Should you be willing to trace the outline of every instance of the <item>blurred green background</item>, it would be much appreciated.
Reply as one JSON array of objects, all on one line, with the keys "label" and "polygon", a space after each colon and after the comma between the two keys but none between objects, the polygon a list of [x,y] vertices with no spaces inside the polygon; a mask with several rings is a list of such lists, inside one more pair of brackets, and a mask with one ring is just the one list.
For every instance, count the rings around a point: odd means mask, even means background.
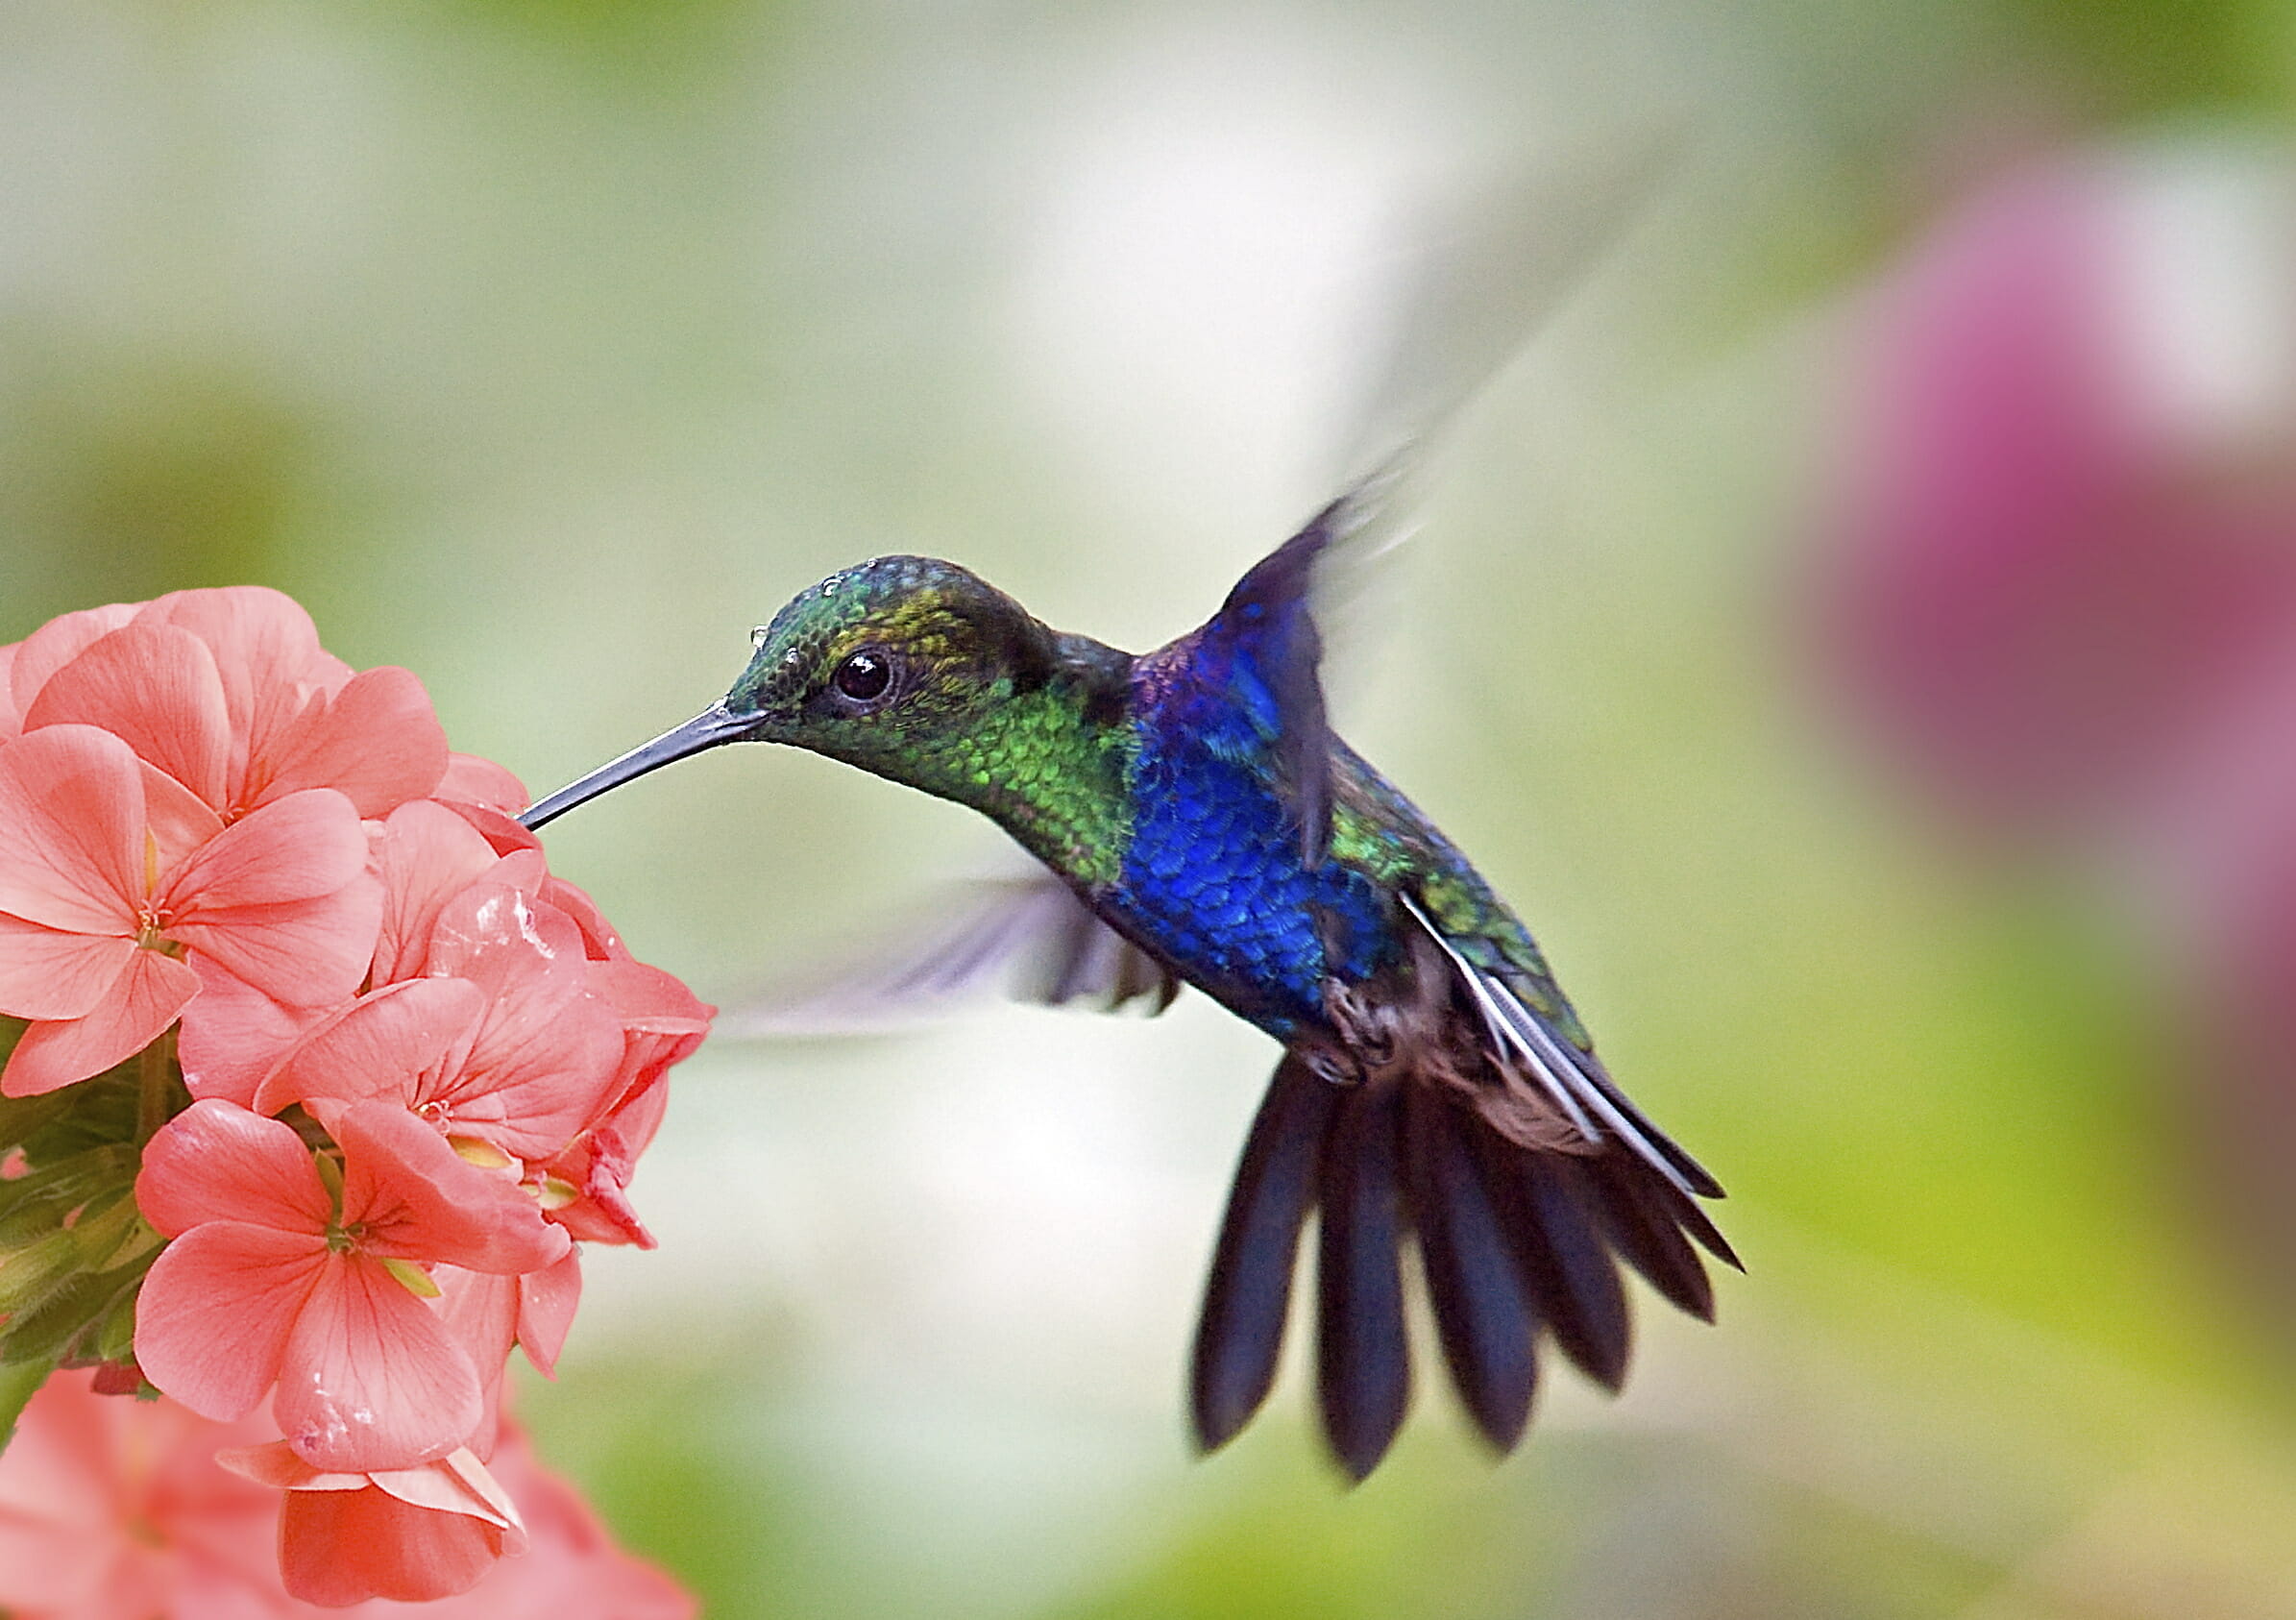
[{"label": "blurred green background", "polygon": [[[889,549],[964,559],[1054,623],[1137,649],[1185,629],[1322,498],[1348,410],[1350,280],[1386,211],[1453,163],[1649,121],[1689,129],[1684,175],[1466,426],[1379,637],[1338,687],[1346,728],[1455,834],[1537,927],[1622,1079],[1732,1188],[1724,1223],[1747,1261],[1711,1331],[1647,1308],[1634,1382],[1612,1403],[1555,1370],[1531,1444],[1495,1467],[1436,1387],[1375,1479],[1345,1492],[1319,1455],[1297,1365],[1258,1425],[1208,1463],[1183,1443],[1182,1358],[1227,1174],[1273,1051],[1196,998],[1156,1023],[1014,1011],[892,1041],[710,1047],[679,1072],[671,1119],[634,1189],[662,1249],[598,1254],[561,1377],[524,1395],[544,1454],[721,1616],[1644,1620],[1860,1616],[2036,1620],[2296,1616],[2296,1416],[2286,1358],[2193,1201],[2166,1086],[2176,1036],[2113,930],[2045,884],[1966,869],[1891,791],[1833,701],[1803,617],[1815,509],[1839,449],[1844,318],[1958,174],[2017,144],[2207,124],[2277,134],[2296,97],[2296,11],[2268,4],[1320,3],[538,0],[0,4],[0,638],[68,608],[205,583],[266,582],[305,601],[334,652],[420,674],[455,741],[546,789],[698,709],[740,667],[749,627],[827,569]],[[552,867],[595,893],[636,949],[722,1003],[854,942],[997,842],[963,814],[806,756],[737,749],[652,779],[551,829]]]}]

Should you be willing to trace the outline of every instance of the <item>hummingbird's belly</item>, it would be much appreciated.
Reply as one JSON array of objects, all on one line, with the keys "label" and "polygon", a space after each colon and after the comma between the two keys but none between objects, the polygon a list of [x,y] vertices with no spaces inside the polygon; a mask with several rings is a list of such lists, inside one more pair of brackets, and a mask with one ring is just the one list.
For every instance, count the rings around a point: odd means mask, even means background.
[{"label": "hummingbird's belly", "polygon": [[1265,780],[1251,769],[1190,750],[1180,758],[1163,752],[1142,756],[1135,779],[1135,819],[1118,883],[1099,897],[1122,928],[1165,958],[1184,977],[1237,1014],[1282,1038],[1323,1019],[1323,986],[1327,976],[1354,980],[1367,976],[1393,946],[1388,904],[1370,878],[1332,860],[1311,871],[1302,863],[1300,831]]}]

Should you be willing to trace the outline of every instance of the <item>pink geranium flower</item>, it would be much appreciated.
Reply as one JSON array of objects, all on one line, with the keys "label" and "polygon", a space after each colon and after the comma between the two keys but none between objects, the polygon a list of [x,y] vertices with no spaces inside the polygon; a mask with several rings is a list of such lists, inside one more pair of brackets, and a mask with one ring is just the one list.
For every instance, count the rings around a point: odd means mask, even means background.
[{"label": "pink geranium flower", "polygon": [[236,1418],[277,1385],[274,1412],[297,1454],[319,1469],[353,1472],[411,1467],[445,1456],[467,1441],[482,1417],[479,1373],[421,1293],[436,1291],[423,1268],[435,1262],[496,1274],[540,1270],[567,1253],[568,1240],[507,1178],[475,1167],[400,1106],[372,1103],[344,1108],[331,1126],[343,1152],[339,1189],[332,1190],[294,1129],[221,1100],[204,1100],[171,1121],[149,1143],[135,1194],[146,1218],[172,1240],[144,1281],[134,1343],[144,1373],[162,1390],[210,1418]]},{"label": "pink geranium flower", "polygon": [[378,1597],[407,1602],[424,1602],[466,1591],[487,1575],[503,1556],[525,1553],[528,1539],[515,1505],[480,1460],[467,1447],[415,1467],[355,1472],[323,1470],[281,1443],[220,1453],[216,1460],[237,1475],[288,1492],[281,1523],[281,1571],[287,1592],[307,1602],[341,1608]]},{"label": "pink geranium flower", "polygon": [[379,890],[366,875],[367,842],[352,803],[329,789],[293,793],[229,826],[170,776],[140,762],[122,739],[91,726],[59,724],[0,745],[0,1011],[32,1021],[0,1081],[10,1096],[47,1092],[101,1071],[155,1040],[208,983],[229,982],[274,1001],[305,1006],[340,999],[355,990],[372,945],[379,906]]},{"label": "pink geranium flower", "polygon": [[117,734],[228,821],[309,787],[330,787],[348,797],[363,816],[376,817],[435,789],[448,767],[445,737],[421,683],[404,669],[386,668],[356,674],[322,650],[307,614],[288,598],[260,587],[180,592],[130,610],[115,608],[61,620],[28,639],[11,673],[11,692],[26,731],[56,724],[92,724]]},{"label": "pink geranium flower", "polygon": [[300,1101],[325,1123],[354,1102],[381,1098],[414,1111],[452,1137],[486,1144],[505,1159],[536,1164],[556,1153],[610,1104],[624,1048],[622,1024],[610,1006],[592,992],[579,930],[564,914],[506,882],[489,879],[470,886],[440,908],[425,959],[428,976],[381,987],[311,1032],[258,1089],[256,1107],[269,1114]]}]

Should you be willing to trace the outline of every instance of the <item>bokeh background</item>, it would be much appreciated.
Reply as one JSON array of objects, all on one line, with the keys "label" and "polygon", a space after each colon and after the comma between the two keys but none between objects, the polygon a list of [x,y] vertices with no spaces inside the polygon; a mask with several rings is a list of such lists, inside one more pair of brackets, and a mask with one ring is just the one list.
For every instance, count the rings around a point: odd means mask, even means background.
[{"label": "bokeh background", "polygon": [[[1325,496],[1362,369],[1358,331],[1388,218],[1443,177],[1496,156],[1674,128],[1683,155],[1641,222],[1466,422],[1374,635],[1337,682],[1346,728],[1471,848],[1539,930],[1622,1079],[1733,1189],[1724,1222],[1748,1263],[1709,1330],[1644,1306],[1638,1371],[1615,1403],[1555,1372],[1530,1446],[1496,1467],[1432,1386],[1388,1464],[1349,1492],[1318,1455],[1301,1367],[1228,1453],[1192,1461],[1181,1427],[1182,1358],[1228,1171],[1273,1052],[1198,999],[1154,1023],[1015,1010],[893,1040],[705,1048],[634,1189],[662,1248],[599,1255],[560,1379],[523,1393],[543,1452],[725,1620],[771,1617],[2205,1620],[2296,1615],[2296,12],[2268,3],[1365,0],[756,3],[752,0],[10,0],[0,7],[0,638],[68,608],[205,583],[266,582],[304,600],[335,652],[421,674],[456,742],[548,788],[698,709],[741,665],[749,626],[827,569],[889,549],[960,557],[1058,624],[1137,649],[1185,628]],[[996,844],[962,813],[801,755],[739,749],[651,779],[551,829],[553,867],[595,892],[637,949],[728,1004],[803,965],[843,958]]]}]

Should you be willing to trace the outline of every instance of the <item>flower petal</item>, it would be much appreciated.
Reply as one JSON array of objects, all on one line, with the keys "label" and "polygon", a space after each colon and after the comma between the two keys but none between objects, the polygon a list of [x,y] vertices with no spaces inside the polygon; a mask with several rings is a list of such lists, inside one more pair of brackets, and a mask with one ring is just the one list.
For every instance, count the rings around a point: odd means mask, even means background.
[{"label": "flower petal", "polygon": [[378,985],[416,976],[426,969],[431,933],[444,904],[497,865],[497,853],[469,822],[442,804],[421,799],[392,811],[375,847],[376,871],[383,886],[383,910],[371,975]]},{"label": "flower petal", "polygon": [[379,817],[434,791],[445,772],[448,755],[446,738],[427,692],[411,671],[385,666],[356,675],[325,704],[308,707],[280,735],[273,759],[255,759],[250,776],[268,771],[269,779],[256,793],[258,803],[303,789],[331,787],[350,798],[362,817]]},{"label": "flower petal", "polygon": [[350,677],[349,668],[324,651],[308,614],[288,596],[263,587],[227,587],[176,592],[149,603],[138,616],[147,621],[177,626],[200,639],[209,650],[223,686],[232,741],[230,775],[235,807],[245,809],[253,801],[244,796],[251,760],[268,759],[277,740],[311,701],[340,687]]},{"label": "flower petal", "polygon": [[476,755],[450,751],[445,775],[432,791],[435,798],[461,802],[514,815],[530,801],[530,797],[522,780],[499,763]]},{"label": "flower petal", "polygon": [[466,1591],[483,1578],[504,1553],[509,1533],[479,1517],[415,1507],[373,1486],[349,1493],[300,1489],[290,1494],[281,1510],[281,1570],[287,1592],[306,1603],[344,1608],[376,1597],[424,1603]]},{"label": "flower petal", "polygon": [[50,677],[93,642],[134,621],[143,604],[125,603],[71,612],[49,621],[17,645],[8,672],[12,704],[19,716],[32,705]]},{"label": "flower petal", "polygon": [[366,869],[369,847],[358,814],[346,798],[325,789],[288,795],[247,815],[210,841],[171,876],[161,898],[179,917],[310,899],[335,894]]},{"label": "flower petal", "polygon": [[501,1426],[501,1394],[509,1356],[516,1342],[521,1277],[473,1271],[457,1266],[440,1264],[431,1274],[442,1292],[437,1308],[448,1330],[464,1348],[480,1374],[484,1415],[468,1444],[482,1459],[491,1457]]},{"label": "flower petal", "polygon": [[463,1160],[442,1135],[402,1108],[382,1101],[355,1104],[338,1117],[333,1129],[346,1153],[344,1221],[363,1223],[362,1253],[452,1264],[473,1270],[504,1273],[534,1271],[559,1259],[569,1248],[567,1234],[545,1221],[537,1205],[506,1176],[482,1169]]},{"label": "flower petal", "polygon": [[[200,982],[200,993],[184,1010],[176,1053],[187,1087],[194,1098],[219,1098],[254,1107],[258,1086],[309,1030],[329,1015],[325,1008],[296,1006],[277,999],[229,972],[203,953],[192,953],[186,960]],[[276,1107],[256,1111],[275,1114]]]},{"label": "flower petal", "polygon": [[293,1336],[321,1280],[334,1267],[322,1237],[224,1220],[200,1224],[172,1240],[155,1261],[138,1296],[134,1345],[137,1362],[154,1385],[197,1413],[219,1420],[232,1420],[250,1411],[281,1375]]},{"label": "flower petal", "polygon": [[152,836],[157,869],[160,874],[170,874],[200,847],[222,831],[225,824],[213,808],[165,772],[145,760],[142,770],[145,824]]},{"label": "flower petal", "polygon": [[582,1281],[578,1247],[570,1247],[566,1255],[546,1268],[520,1276],[517,1340],[536,1369],[550,1377],[579,1303]]},{"label": "flower petal", "polygon": [[137,948],[128,938],[61,931],[0,914],[0,1012],[21,1019],[77,1019],[86,1015],[112,991]]},{"label": "flower petal", "polygon": [[274,1414],[295,1453],[322,1469],[358,1472],[414,1466],[463,1446],[483,1416],[478,1378],[466,1353],[451,1339],[431,1307],[409,1292],[379,1261],[356,1253],[328,1257],[294,1325],[281,1362]]},{"label": "flower petal", "polygon": [[590,968],[578,928],[558,909],[501,883],[480,882],[443,908],[431,948],[430,970],[466,976],[486,993],[489,1004],[463,1072],[442,1088],[452,1120],[527,1161],[547,1160],[611,1103],[624,1046],[620,1020],[589,991]]},{"label": "flower petal", "polygon": [[466,1046],[484,1012],[484,995],[476,987],[461,979],[416,979],[387,986],[364,996],[309,1032],[257,1090],[255,1107],[269,1114],[294,1103],[324,1099],[341,1104],[380,1098],[409,1109],[427,1099],[425,1078]]},{"label": "flower petal", "polygon": [[292,1007],[323,1007],[349,999],[363,978],[373,947],[381,903],[379,883],[363,872],[335,894],[305,901],[203,912],[192,920],[172,925],[167,934],[220,971],[238,978],[265,995]]},{"label": "flower petal", "polygon": [[312,1154],[293,1128],[228,1101],[202,1100],[162,1126],[147,1145],[135,1188],[138,1207],[157,1231],[172,1238],[203,1223],[219,1220],[240,1221],[319,1240],[333,1215],[333,1204],[313,1165]]},{"label": "flower petal", "polygon": [[231,745],[230,719],[213,657],[207,647],[189,633],[161,624],[132,623],[96,640],[52,675],[23,715],[27,731],[61,723],[91,724],[119,736],[141,758],[171,775],[209,805],[222,810]]},{"label": "flower petal", "polygon": [[141,769],[126,743],[90,725],[59,725],[19,737],[0,748],[0,911],[30,920],[80,932],[133,936],[144,885],[145,816]]},{"label": "flower petal", "polygon": [[198,977],[183,963],[150,950],[132,949],[125,970],[106,999],[81,1019],[32,1021],[15,1047],[0,1079],[0,1094],[14,1096],[39,1094],[104,1071],[148,1044],[166,1029],[198,993]]}]

